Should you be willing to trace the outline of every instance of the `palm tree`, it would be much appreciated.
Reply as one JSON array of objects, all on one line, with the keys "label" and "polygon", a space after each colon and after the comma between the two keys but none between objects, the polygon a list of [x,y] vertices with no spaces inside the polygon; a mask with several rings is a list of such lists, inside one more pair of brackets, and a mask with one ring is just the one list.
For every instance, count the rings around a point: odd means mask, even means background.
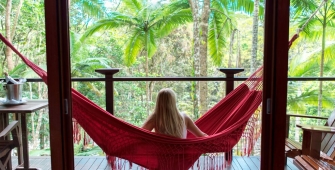
[{"label": "palm tree", "polygon": [[256,63],[257,59],[258,43],[258,37],[259,19],[261,17],[263,17],[264,12],[264,8],[260,8],[260,6],[263,7],[263,1],[258,0],[254,0],[254,4],[253,15],[253,24],[252,26],[253,30],[252,41],[251,58],[251,67],[250,71],[252,74],[257,67]]},{"label": "palm tree", "polygon": [[[5,35],[9,42],[12,42],[13,38],[14,38],[17,27],[18,22],[20,17],[21,9],[23,4],[23,0],[21,0],[16,4],[15,4],[16,8],[16,9],[14,7],[13,5],[14,3],[12,0],[7,0],[7,4],[6,2],[4,13],[5,12]],[[10,72],[15,66],[13,58],[13,54],[12,50],[9,47],[5,47],[5,54],[7,62],[7,67]],[[15,9],[16,10],[15,13],[16,14],[12,13],[12,9],[13,10]],[[11,18],[14,17],[14,19]]]},{"label": "palm tree", "polygon": [[[253,1],[249,0],[230,1],[220,0],[211,0],[197,1],[189,0],[192,12],[193,20],[193,24],[194,50],[193,54],[194,62],[194,76],[207,76],[207,56],[209,55],[213,62],[217,66],[222,66],[222,62],[224,57],[224,50],[227,43],[226,39],[235,28],[233,19],[231,13],[238,11],[243,11],[244,13],[251,14],[253,11]],[[194,85],[193,89],[199,89],[200,112],[204,112],[207,108],[207,82],[201,82]],[[194,108],[197,108],[196,103],[194,103]],[[263,15],[262,8],[260,14]],[[195,115],[199,114],[195,110]],[[197,101],[197,97],[192,97],[196,99]]]},{"label": "palm tree", "polygon": [[106,16],[106,13],[107,9],[104,4],[105,1],[101,0],[70,0],[70,6],[72,10],[75,9],[74,11],[78,14],[78,12],[82,12],[84,14],[80,17],[84,19],[85,18],[84,16],[86,15],[95,18],[101,18]]},{"label": "palm tree", "polygon": [[[301,36],[304,37],[315,40],[321,40],[321,49],[319,54],[320,56],[318,61],[320,70],[319,71],[319,76],[322,77],[324,76],[324,67],[325,61],[327,57],[331,57],[333,55],[326,56],[325,52],[326,46],[326,37],[332,37],[333,33],[329,34],[328,35],[327,30],[331,29],[335,29],[334,28],[335,7],[332,1],[328,1],[324,0],[320,1],[307,0],[305,1],[293,0],[292,3],[294,8],[296,8],[294,11],[295,15],[294,19],[297,20],[299,25],[302,30]],[[322,89],[323,83],[322,81],[319,82],[318,111],[318,115],[321,115],[322,109],[322,101],[323,93]]]},{"label": "palm tree", "polygon": [[[129,66],[135,63],[136,59],[139,55],[145,55],[145,68],[146,76],[148,76],[148,59],[154,55],[157,49],[157,44],[158,40],[166,36],[179,26],[192,21],[192,18],[188,3],[184,0],[175,1],[165,5],[155,5],[151,4],[146,0],[123,0],[124,9],[123,13],[115,11],[108,14],[108,18],[100,20],[93,24],[85,33],[82,38],[82,41],[97,32],[117,28],[123,28],[128,30],[128,31],[124,38],[128,40],[127,41],[124,47],[123,56],[125,64]],[[146,82],[147,98],[147,107],[149,112],[149,102],[151,98],[148,81]]]},{"label": "palm tree", "polygon": [[[318,108],[319,104],[319,89],[315,86],[315,82],[294,82],[289,82],[288,88],[288,92],[287,109],[289,113],[300,114],[312,114],[314,113],[308,110],[315,110],[312,108]],[[297,57],[293,58],[290,62],[289,69],[289,77],[315,77],[319,72],[319,66],[318,61],[320,60],[320,56],[317,52],[310,55],[306,55],[303,57]],[[333,83],[328,84],[332,87],[324,87],[324,95],[322,99],[322,108],[334,110],[333,97],[334,99],[334,90]],[[333,69],[334,61],[325,63],[325,70],[329,70],[329,73],[331,73]],[[294,135],[296,140],[299,141],[300,133],[299,127],[297,129],[293,123],[291,127],[296,129]],[[296,117],[295,123],[300,124],[300,118]],[[328,113],[321,116],[327,116],[330,114]],[[319,125],[319,119],[315,122]],[[294,133],[289,133],[292,135]]]},{"label": "palm tree", "polygon": [[[298,114],[305,113],[309,107],[313,107],[318,106],[318,88],[316,88],[314,82],[307,82],[303,83],[299,82],[289,82],[288,91],[288,111],[295,112]],[[293,58],[290,62],[288,76],[291,77],[316,77],[319,71],[319,66],[318,61],[320,60],[320,55],[314,53],[304,57],[297,57]],[[325,90],[325,97],[322,98],[323,108],[329,108],[333,110],[333,89]],[[334,62],[328,62],[324,65],[327,69],[333,67]],[[319,57],[314,57],[318,55]],[[332,68],[331,70],[335,71]]]},{"label": "palm tree", "polygon": [[[94,56],[92,57],[90,52],[89,51],[90,46],[80,41],[81,35],[73,32],[70,32],[70,38],[71,72],[71,76],[74,77],[92,77],[96,75],[95,70],[101,68],[110,68],[112,61],[110,58],[106,57],[98,56]],[[104,104],[97,100],[101,100],[102,92],[101,94],[101,89],[99,89],[90,82],[83,82],[81,86],[81,90],[84,90],[86,94],[85,95],[91,98],[91,100],[103,105]]]},{"label": "palm tree", "polygon": [[117,28],[124,28],[129,29],[127,37],[128,40],[124,49],[124,60],[126,65],[129,66],[133,64],[143,50],[147,58],[152,57],[155,53],[157,49],[157,40],[166,36],[177,27],[186,23],[192,21],[191,15],[188,4],[183,0],[173,2],[170,4],[157,7],[149,3],[145,0],[124,0],[123,5],[128,10],[122,13],[114,11],[108,14],[108,18],[100,20],[93,24],[85,33],[82,38],[83,40],[97,32]]}]

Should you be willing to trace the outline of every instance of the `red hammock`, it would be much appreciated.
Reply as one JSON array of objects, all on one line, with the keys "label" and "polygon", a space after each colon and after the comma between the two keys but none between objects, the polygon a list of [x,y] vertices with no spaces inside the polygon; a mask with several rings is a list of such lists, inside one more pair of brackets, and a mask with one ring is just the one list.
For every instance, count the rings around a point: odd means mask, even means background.
[{"label": "red hammock", "polygon": [[[114,156],[128,160],[148,169],[156,169],[163,170],[180,169],[185,170],[190,168],[202,154],[207,153],[228,152],[235,146],[240,139],[242,135],[250,141],[254,139],[254,135],[244,131],[249,119],[262,102],[262,77],[263,69],[261,66],[253,75],[231,92],[195,122],[200,129],[209,135],[208,137],[196,138],[189,133],[187,139],[180,139],[151,132],[140,128],[126,122],[114,116],[103,109],[72,88],[72,95],[73,117],[110,158],[113,162],[113,169],[121,168]],[[24,56],[9,42],[0,34],[0,39],[16,53],[30,67],[47,83],[47,73],[29,60]],[[210,169],[212,165],[219,168],[215,161],[212,157],[208,157],[206,168]],[[246,152],[250,152],[252,147],[249,146]],[[252,141],[246,144],[251,145]],[[221,160],[225,158],[220,157]]]}]

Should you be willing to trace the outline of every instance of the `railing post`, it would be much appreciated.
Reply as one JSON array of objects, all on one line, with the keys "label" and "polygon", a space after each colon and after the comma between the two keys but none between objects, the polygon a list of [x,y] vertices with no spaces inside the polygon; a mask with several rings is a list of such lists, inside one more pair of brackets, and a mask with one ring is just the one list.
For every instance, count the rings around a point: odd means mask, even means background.
[{"label": "railing post", "polygon": [[[235,74],[245,71],[244,70],[243,68],[219,68],[218,70],[226,75],[226,79],[227,77],[228,79],[226,82],[226,95],[230,93],[234,88],[234,81],[233,79]],[[231,77],[231,81],[230,79]]]},{"label": "railing post", "polygon": [[286,138],[289,138],[289,134],[290,120],[291,116],[286,114],[286,136],[285,134]]},{"label": "railing post", "polygon": [[107,68],[105,69],[96,69],[95,71],[97,72],[105,75],[105,87],[106,95],[105,93],[106,99],[106,109],[109,113],[114,114],[114,96],[113,90],[114,92],[113,79],[113,75],[118,72],[119,72],[120,69],[118,68]]},{"label": "railing post", "polygon": [[[242,68],[219,68],[218,70],[225,74],[227,79],[226,84],[226,95],[227,95],[232,91],[234,90],[234,81],[233,79],[235,74],[239,73],[245,70]],[[231,151],[225,152],[225,160],[227,161],[232,160],[233,153],[232,150]]]}]

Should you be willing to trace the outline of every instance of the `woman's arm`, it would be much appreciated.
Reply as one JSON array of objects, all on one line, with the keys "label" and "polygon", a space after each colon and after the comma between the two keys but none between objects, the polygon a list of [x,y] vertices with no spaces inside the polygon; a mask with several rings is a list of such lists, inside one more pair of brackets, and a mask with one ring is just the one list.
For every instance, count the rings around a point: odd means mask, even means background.
[{"label": "woman's arm", "polygon": [[154,124],[152,120],[152,117],[149,117],[142,126],[142,128],[147,130],[152,131],[154,128]]},{"label": "woman's arm", "polygon": [[196,136],[199,137],[209,136],[207,134],[203,132],[195,125],[193,121],[188,115],[184,114],[185,122],[187,127],[187,131],[188,130]]}]

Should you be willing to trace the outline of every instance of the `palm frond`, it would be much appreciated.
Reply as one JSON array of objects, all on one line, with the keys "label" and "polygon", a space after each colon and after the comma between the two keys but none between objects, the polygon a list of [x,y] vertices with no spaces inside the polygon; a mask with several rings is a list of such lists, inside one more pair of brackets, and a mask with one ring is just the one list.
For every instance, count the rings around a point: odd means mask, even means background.
[{"label": "palm frond", "polygon": [[[298,57],[294,57],[290,62],[290,68],[289,75],[292,76],[296,77],[307,76],[317,76],[316,74],[320,72],[320,63],[319,65],[322,49],[320,48],[321,49],[317,49],[310,54],[306,54]],[[324,71],[328,71],[331,73],[334,68],[333,66],[335,57],[334,51],[335,49],[335,42],[334,42],[327,44],[325,49],[324,50],[325,61],[324,62]]]},{"label": "palm frond", "polygon": [[80,52],[81,46],[84,44],[80,41],[80,37],[82,37],[78,34],[72,31],[70,31],[70,52],[72,57],[74,57],[78,52],[79,50]]},{"label": "palm frond", "polygon": [[231,25],[230,19],[225,16],[221,15],[217,13],[213,13],[211,16],[209,24],[208,43],[208,52],[210,57],[215,65],[220,66],[222,65],[222,59],[224,58],[223,49],[225,48],[226,44],[225,38],[227,37],[227,33],[231,32]]},{"label": "palm frond", "polygon": [[[71,73],[72,76],[86,76],[90,77],[92,72],[94,72],[94,70],[101,68],[110,68],[111,62],[113,62],[109,59],[107,58],[103,58],[91,57],[93,58],[88,58],[80,60],[79,62],[73,63],[73,65]],[[89,74],[86,74],[87,73]]]},{"label": "palm frond", "polygon": [[291,10],[294,11],[295,17],[294,15],[294,19],[296,16],[300,16],[306,14],[306,11],[313,11],[309,13],[312,14],[314,10],[316,10],[318,6],[314,0],[291,0]]},{"label": "palm frond", "polygon": [[334,62],[335,58],[335,53],[334,55],[335,47],[335,42],[330,42],[332,43],[327,44],[325,50],[324,48],[325,59],[325,63],[332,62]]},{"label": "palm frond", "polygon": [[316,76],[316,72],[319,72],[316,70],[319,70],[319,65],[317,61],[317,58],[312,56],[313,55],[302,55],[302,57],[295,57],[290,61],[289,72],[289,76],[292,77]]},{"label": "palm frond", "polygon": [[105,13],[106,9],[104,3],[104,1],[100,0],[72,0],[71,3],[71,7],[80,8],[91,16],[97,18],[101,18],[105,16]]},{"label": "palm frond", "polygon": [[303,86],[299,83],[295,83],[291,85],[290,85],[288,89],[289,94],[288,97],[287,102],[288,106],[288,110],[297,110],[303,113],[306,111],[307,106],[317,106],[318,104],[318,89],[314,87],[316,86],[311,85]]},{"label": "palm frond", "polygon": [[139,0],[125,0],[121,1],[123,2],[128,10],[133,12],[133,14],[137,14],[139,11],[143,9],[143,3],[140,3],[143,1]]},{"label": "palm frond", "polygon": [[[242,0],[232,1],[220,0],[216,0],[215,2],[214,0],[211,7],[216,8],[220,7],[221,8],[226,8],[232,11],[238,11],[243,12],[250,15],[254,10],[254,1],[250,0]],[[265,10],[262,9],[260,14],[260,15],[264,13],[262,12]],[[264,8],[261,6],[260,6],[260,8]]]},{"label": "palm frond", "polygon": [[119,28],[119,27],[136,25],[137,20],[131,16],[126,15],[114,12],[112,16],[111,14],[111,17],[107,19],[104,19],[100,20],[92,26],[87,29],[83,35],[81,39],[82,42],[87,38],[97,32],[101,30],[106,30],[114,28]]},{"label": "palm frond", "polygon": [[[16,66],[9,74],[13,76],[13,77],[22,78],[30,77],[31,78],[39,78],[39,76],[32,70],[27,68],[29,67],[25,64],[20,64]],[[46,66],[44,63],[43,65],[40,65],[38,66],[45,70],[46,70]]]},{"label": "palm frond", "polygon": [[163,7],[159,9],[161,10],[157,10],[158,13],[162,12],[161,14],[165,15],[173,12],[176,11],[183,9],[189,9],[190,7],[188,0],[176,0],[178,1],[174,1],[170,3],[165,6],[161,6]]},{"label": "palm frond", "polygon": [[27,65],[25,64],[18,64],[14,69],[13,67],[13,71],[12,69],[9,74],[13,77],[15,78],[18,77],[18,78],[22,76],[24,76],[28,69]]},{"label": "palm frond", "polygon": [[152,24],[155,24],[150,26],[155,27],[157,30],[156,34],[157,38],[161,38],[166,36],[170,33],[175,29],[180,26],[190,22],[193,20],[192,14],[190,9],[180,9],[182,10],[174,11],[174,12],[167,15],[154,23]]},{"label": "palm frond", "polygon": [[139,29],[137,29],[133,31],[131,35],[128,39],[127,43],[125,44],[124,55],[124,61],[127,67],[128,66],[129,66],[136,62],[136,58],[144,47],[145,46],[144,35],[143,31]]},{"label": "palm frond", "polygon": [[334,109],[334,97],[330,94],[326,92],[327,93],[323,94],[322,101],[322,108],[325,108]]},{"label": "palm frond", "polygon": [[148,52],[148,56],[149,58],[153,56],[157,50],[157,47],[155,41],[155,37],[154,32],[153,30],[149,30],[147,34],[146,40],[147,44],[146,47]]}]

